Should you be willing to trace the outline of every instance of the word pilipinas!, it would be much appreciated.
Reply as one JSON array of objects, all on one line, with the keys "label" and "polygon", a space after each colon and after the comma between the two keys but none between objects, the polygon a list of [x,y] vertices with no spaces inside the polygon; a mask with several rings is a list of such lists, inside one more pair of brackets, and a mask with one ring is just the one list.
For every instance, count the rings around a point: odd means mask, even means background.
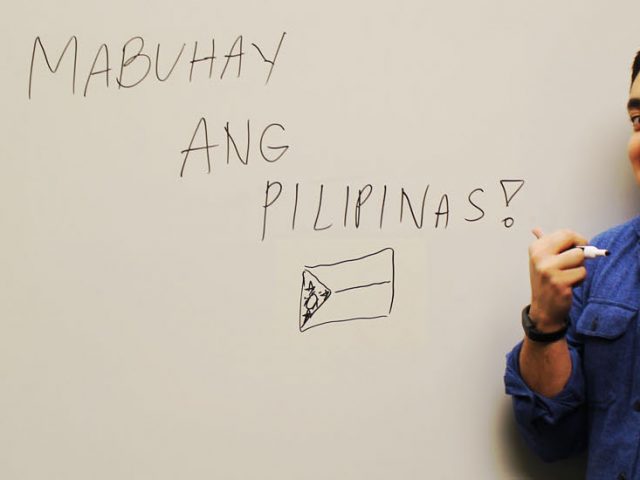
[{"label": "word pilipinas!", "polygon": [[[117,62],[113,64],[113,50],[104,42],[96,48],[92,63],[84,68],[83,96],[87,97],[90,84],[102,78],[106,88],[110,88],[113,84],[111,80],[114,75],[117,88],[134,88],[147,79],[164,82],[172,76],[179,62],[185,64],[187,70],[181,74],[183,79],[191,83],[195,75],[207,75],[210,80],[214,74],[221,80],[228,76],[241,77],[243,69],[243,59],[264,65],[263,76],[265,84],[269,83],[286,36],[286,32],[282,32],[276,40],[267,45],[253,42],[248,45],[243,35],[239,35],[232,41],[221,46],[212,38],[210,44],[200,44],[196,40],[188,46],[186,42],[164,51],[160,42],[149,50],[143,36],[134,36],[124,42]],[[79,44],[78,36],[70,37],[62,49],[52,53],[45,45],[40,36],[34,39],[29,71],[28,88],[28,96],[31,100],[41,72],[56,74],[65,60],[66,69],[70,71],[71,94],[75,94],[77,85]],[[197,66],[200,72],[194,75]]]},{"label": "word pilipinas!", "polygon": [[[355,187],[351,186],[325,188],[323,183],[310,189],[304,188],[299,182],[288,186],[282,182],[268,180],[264,196],[261,238],[263,242],[273,227],[272,215],[277,215],[277,228],[295,230],[300,229],[300,223],[304,222],[303,228],[309,231],[320,231],[336,228],[358,230],[362,226],[382,230],[390,223],[398,225],[406,223],[409,227],[420,230],[429,225],[436,229],[440,228],[447,229],[454,210],[460,209],[460,217],[469,223],[481,221],[486,217],[485,189],[479,186],[468,192],[464,200],[452,197],[447,193],[433,194],[428,184],[418,192],[403,187],[391,188],[387,185],[378,185],[368,184]],[[503,179],[499,181],[507,209],[525,183],[524,179]],[[511,228],[515,222],[512,216],[500,219],[505,228]],[[302,210],[311,214],[299,219],[302,202],[307,203]]]}]

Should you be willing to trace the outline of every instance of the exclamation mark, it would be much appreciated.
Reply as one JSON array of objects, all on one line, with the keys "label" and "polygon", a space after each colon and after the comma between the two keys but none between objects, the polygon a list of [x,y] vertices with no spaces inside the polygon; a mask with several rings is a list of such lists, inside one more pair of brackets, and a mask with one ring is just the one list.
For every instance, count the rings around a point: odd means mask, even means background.
[{"label": "exclamation mark", "polygon": [[[504,194],[506,206],[508,208],[511,202],[517,193],[521,190],[525,183],[525,180],[519,179],[513,180],[499,180]],[[514,218],[509,216],[501,220],[506,228],[511,228],[515,222]]]}]

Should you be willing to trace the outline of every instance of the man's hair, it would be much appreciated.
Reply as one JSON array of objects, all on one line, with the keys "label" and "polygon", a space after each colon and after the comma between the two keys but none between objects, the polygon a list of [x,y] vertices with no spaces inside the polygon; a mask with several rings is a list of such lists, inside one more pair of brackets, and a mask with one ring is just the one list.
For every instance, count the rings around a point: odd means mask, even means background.
[{"label": "man's hair", "polygon": [[640,51],[638,51],[633,62],[632,69],[631,83],[632,85],[637,76],[640,71]]}]

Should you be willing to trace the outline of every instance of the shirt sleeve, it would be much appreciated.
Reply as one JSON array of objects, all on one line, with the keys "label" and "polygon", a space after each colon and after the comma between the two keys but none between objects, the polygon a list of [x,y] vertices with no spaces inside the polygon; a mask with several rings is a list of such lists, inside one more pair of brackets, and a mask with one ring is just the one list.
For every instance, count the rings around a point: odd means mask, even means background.
[{"label": "shirt sleeve", "polygon": [[530,389],[526,384],[520,374],[518,360],[522,344],[521,341],[507,356],[507,367],[505,377],[506,392],[512,396],[514,413],[518,427],[527,444],[545,461],[552,461],[567,457],[582,450],[586,445],[586,411],[584,389],[584,379],[581,366],[580,356],[577,349],[570,347],[572,370],[569,380],[562,391],[554,397],[545,397]]},{"label": "shirt sleeve", "polygon": [[582,311],[581,288],[574,289],[574,304],[571,311],[569,329],[567,337],[572,365],[570,378],[561,392],[553,397],[546,397],[530,389],[521,376],[519,366],[519,358],[522,342],[518,343],[507,356],[507,365],[504,379],[507,394],[511,394],[516,422],[521,433],[527,444],[545,461],[552,461],[567,457],[584,449],[587,442],[587,423],[585,393],[585,381],[582,366],[581,354],[582,350],[581,345],[575,341],[575,321]]}]

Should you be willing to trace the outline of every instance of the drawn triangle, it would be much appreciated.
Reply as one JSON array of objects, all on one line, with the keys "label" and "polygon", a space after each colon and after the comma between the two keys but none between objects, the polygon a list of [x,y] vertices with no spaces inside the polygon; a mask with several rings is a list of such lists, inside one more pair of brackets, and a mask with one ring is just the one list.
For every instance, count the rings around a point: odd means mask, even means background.
[{"label": "drawn triangle", "polygon": [[[525,184],[525,180],[516,180],[499,180],[505,197],[506,205],[508,207],[510,202]],[[510,195],[507,191],[507,184],[513,184],[515,189]]]},{"label": "drawn triangle", "polygon": [[300,303],[300,329],[302,330],[312,317],[322,306],[330,296],[332,292],[329,288],[320,281],[317,277],[307,270],[303,270],[303,279]]}]

